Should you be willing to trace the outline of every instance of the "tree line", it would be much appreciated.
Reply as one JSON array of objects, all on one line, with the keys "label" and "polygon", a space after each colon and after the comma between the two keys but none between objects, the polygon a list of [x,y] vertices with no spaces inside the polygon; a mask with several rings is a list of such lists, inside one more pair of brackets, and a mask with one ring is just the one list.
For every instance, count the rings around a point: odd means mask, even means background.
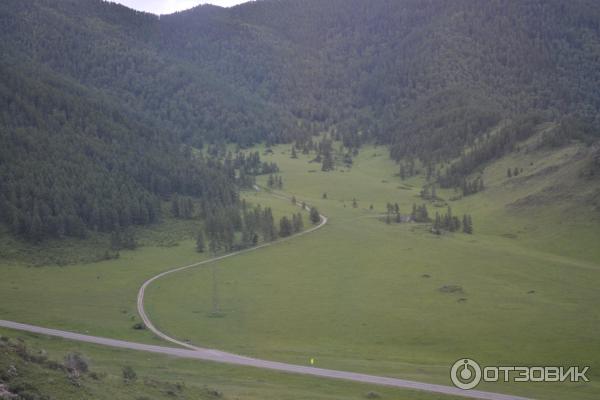
[{"label": "tree line", "polygon": [[[276,224],[272,209],[258,205],[251,207],[242,199],[241,207],[237,208],[220,209],[206,218],[204,229],[199,231],[196,238],[196,251],[201,252],[209,251],[212,255],[222,251],[226,252],[239,250],[255,246],[260,242],[270,242],[280,238],[284,238],[300,232],[304,229],[304,217],[300,211],[289,216],[282,216]],[[317,208],[311,208],[309,215],[310,222],[316,224],[321,220]]]},{"label": "tree line", "polygon": [[437,211],[433,220],[431,218],[425,203],[418,205],[414,203],[410,214],[406,215],[402,215],[398,203],[386,203],[386,214],[382,219],[386,224],[411,222],[420,223],[431,223],[431,231],[436,234],[440,234],[444,231],[453,232],[461,231],[461,227],[463,233],[470,234],[474,234],[472,218],[470,214],[465,214],[460,218],[452,213],[451,207],[448,206],[446,213],[441,214]]}]

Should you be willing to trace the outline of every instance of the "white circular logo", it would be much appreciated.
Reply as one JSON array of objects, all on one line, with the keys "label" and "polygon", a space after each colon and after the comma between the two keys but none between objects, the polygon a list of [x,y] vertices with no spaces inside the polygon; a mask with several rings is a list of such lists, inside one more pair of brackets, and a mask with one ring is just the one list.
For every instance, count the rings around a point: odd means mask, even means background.
[{"label": "white circular logo", "polygon": [[457,387],[461,389],[467,390],[475,388],[481,380],[482,376],[481,368],[477,362],[471,359],[465,358],[456,361],[453,365],[450,373],[453,384]]}]

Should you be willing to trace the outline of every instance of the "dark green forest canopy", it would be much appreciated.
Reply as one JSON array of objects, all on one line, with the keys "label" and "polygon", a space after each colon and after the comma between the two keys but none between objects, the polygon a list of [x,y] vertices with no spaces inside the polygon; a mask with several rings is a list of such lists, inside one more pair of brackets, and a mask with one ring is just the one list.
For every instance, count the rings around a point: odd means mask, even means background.
[{"label": "dark green forest canopy", "polygon": [[[453,185],[474,166],[503,152],[516,140],[528,136],[531,124],[555,120],[587,137],[597,135],[600,127],[600,3],[594,0],[456,1],[424,0],[269,0],[254,2],[227,9],[207,5],[160,18],[100,0],[4,0],[0,5],[0,101],[0,209],[4,221],[16,232],[35,240],[51,235],[84,235],[87,228],[109,231],[128,225],[150,223],[160,218],[160,203],[176,193],[203,199],[206,207],[228,207],[236,205],[239,183],[228,165],[211,157],[197,158],[187,147],[229,142],[245,147],[258,142],[301,142],[328,128],[351,149],[369,140],[389,145],[393,159],[412,157],[431,163],[458,157],[466,146],[477,146],[472,156],[449,169],[442,183]],[[491,129],[506,120],[514,121],[491,141],[482,140]],[[572,130],[565,128],[552,140],[560,143]]]}]

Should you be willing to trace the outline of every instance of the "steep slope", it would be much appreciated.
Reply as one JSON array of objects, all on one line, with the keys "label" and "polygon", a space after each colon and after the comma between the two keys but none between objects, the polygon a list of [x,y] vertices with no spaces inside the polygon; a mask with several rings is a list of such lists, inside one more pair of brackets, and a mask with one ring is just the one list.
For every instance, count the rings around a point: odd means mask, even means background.
[{"label": "steep slope", "polygon": [[[64,79],[55,77],[46,71],[3,62],[0,66],[0,100],[4,106],[0,119],[3,132],[0,138],[0,209],[2,218],[14,233],[35,241],[48,237],[76,236],[84,238],[87,229],[113,231],[132,225],[142,225],[158,221],[161,213],[160,200],[175,192],[201,197],[208,203],[220,206],[235,204],[237,196],[233,180],[228,177],[221,165],[193,158],[181,149],[179,144],[153,127],[151,122],[127,108],[119,107],[101,95]],[[38,73],[40,77],[32,79]]]},{"label": "steep slope", "polygon": [[[575,137],[591,142],[598,139],[600,120],[600,47],[600,5],[592,0],[504,2],[499,0],[475,4],[469,1],[366,0],[268,0],[226,9],[206,5],[161,18],[100,0],[25,1],[7,0],[0,7],[0,27],[4,100],[3,128],[2,217],[17,232],[36,239],[40,219],[46,233],[81,232],[83,226],[107,229],[155,220],[157,200],[176,192],[201,195],[211,192],[218,203],[229,204],[235,197],[234,177],[223,177],[218,163],[200,164],[201,173],[192,173],[191,158],[182,154],[182,144],[200,147],[206,143],[233,142],[243,147],[258,142],[305,142],[326,129],[351,149],[371,140],[389,145],[393,159],[418,158],[432,168],[460,156],[465,149],[477,148],[478,159],[439,171],[447,186],[454,185],[488,160],[510,151],[516,140],[525,140],[532,125],[551,121],[562,125],[561,135],[552,137],[563,143]],[[53,227],[47,216],[64,220],[63,213],[77,217],[61,224],[77,228]],[[105,210],[118,210],[109,222],[94,222]],[[502,150],[490,133],[505,128]],[[56,183],[43,174],[67,178],[68,184]],[[53,204],[64,202],[71,211],[66,212]],[[76,166],[83,166],[77,174],[68,173]],[[219,182],[209,191],[206,181]],[[122,206],[131,197],[136,205]],[[109,174],[116,183],[107,184]]]}]

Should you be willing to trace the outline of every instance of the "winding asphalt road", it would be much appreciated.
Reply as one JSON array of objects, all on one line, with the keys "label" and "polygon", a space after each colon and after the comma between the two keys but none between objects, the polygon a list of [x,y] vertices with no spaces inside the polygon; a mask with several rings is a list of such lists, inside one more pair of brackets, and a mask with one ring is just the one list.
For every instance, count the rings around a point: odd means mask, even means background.
[{"label": "winding asphalt road", "polygon": [[[137,308],[140,315],[147,328],[159,337],[184,348],[165,347],[125,341],[88,335],[18,323],[11,321],[0,320],[0,327],[57,337],[77,341],[113,347],[154,353],[190,359],[194,359],[274,370],[282,372],[300,374],[394,387],[469,398],[489,400],[528,400],[527,398],[482,391],[472,390],[467,391],[453,387],[394,378],[378,376],[277,362],[247,357],[217,350],[198,347],[175,339],[162,332],[154,326],[144,309],[144,299],[145,289],[153,282],[167,275],[204,265],[224,259],[274,245],[299,236],[308,234],[324,226],[327,222],[327,218],[321,214],[321,222],[314,227],[287,238],[217,257],[193,264],[169,270],[155,276],[145,281],[139,291],[137,301]],[[273,194],[277,197],[288,200],[286,196]]]}]

